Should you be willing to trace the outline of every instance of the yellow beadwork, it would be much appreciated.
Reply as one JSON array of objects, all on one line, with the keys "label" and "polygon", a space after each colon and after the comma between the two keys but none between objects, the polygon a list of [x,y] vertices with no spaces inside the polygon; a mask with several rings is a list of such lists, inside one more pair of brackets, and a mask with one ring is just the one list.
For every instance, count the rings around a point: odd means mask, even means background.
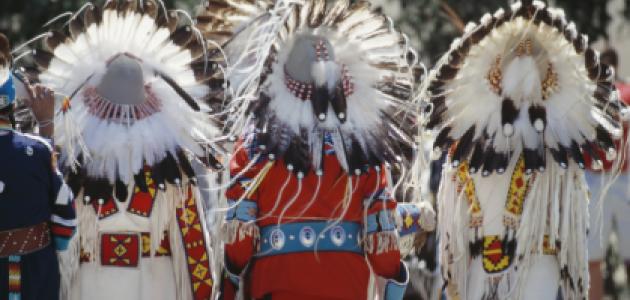
[{"label": "yellow beadwork", "polygon": [[467,161],[463,161],[459,166],[457,172],[457,176],[459,180],[459,186],[463,188],[465,194],[472,214],[475,215],[481,213],[481,207],[477,197],[474,183],[472,179],[469,174],[469,169]]},{"label": "yellow beadwork", "polygon": [[525,162],[522,156],[517,163],[511,179],[510,186],[507,197],[506,207],[506,211],[516,216],[522,215],[524,202],[527,191],[529,188],[529,179],[525,172]]}]

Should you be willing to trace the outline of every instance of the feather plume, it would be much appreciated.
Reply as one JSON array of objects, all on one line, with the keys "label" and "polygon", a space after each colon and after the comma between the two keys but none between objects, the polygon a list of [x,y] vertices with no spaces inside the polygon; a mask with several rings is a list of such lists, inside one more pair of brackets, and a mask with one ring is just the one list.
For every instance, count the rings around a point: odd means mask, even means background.
[{"label": "feather plume", "polygon": [[[476,163],[483,151],[486,161],[497,155],[503,158],[518,149],[526,149],[528,165],[535,169],[541,169],[548,151],[553,160],[562,165],[566,164],[566,149],[571,149],[573,161],[579,163],[581,159],[575,151],[583,152],[591,148],[610,147],[610,138],[619,138],[619,108],[624,107],[615,94],[611,67],[600,64],[597,52],[586,45],[586,37],[578,33],[573,23],[568,23],[560,10],[546,8],[541,2],[519,3],[507,11],[501,10],[491,16],[485,16],[479,24],[471,24],[462,38],[454,42],[449,52],[443,56],[430,74],[422,93],[422,98],[430,102],[430,109],[425,117],[427,127],[439,129],[441,133],[435,141],[435,147],[447,152],[451,141],[464,141],[468,144],[478,144],[483,138],[485,147],[466,155],[458,154],[458,160],[471,159],[472,154],[478,155],[473,159]],[[465,134],[473,127],[477,132],[472,140]],[[484,171],[491,172],[496,169],[484,163]],[[594,143],[584,144],[585,138]],[[575,150],[574,144],[580,145]]]},{"label": "feather plume", "polygon": [[[164,181],[171,182],[180,177],[180,165],[190,175],[188,161],[184,162],[181,155],[176,160],[173,156],[184,148],[193,155],[205,159],[219,133],[216,122],[207,113],[210,109],[208,101],[212,92],[208,79],[219,70],[212,61],[198,30],[190,24],[186,25],[178,12],[165,10],[154,0],[123,1],[109,0],[102,7],[89,3],[71,17],[68,23],[58,30],[52,30],[46,35],[43,48],[35,49],[32,55],[37,66],[36,80],[52,88],[56,93],[67,97],[62,110],[56,114],[56,143],[62,148],[61,157],[66,167],[76,167],[80,156],[84,158],[80,167],[85,170],[87,176],[106,179],[111,185],[119,181],[125,184],[132,183],[144,166],[163,165],[161,172]],[[138,79],[121,93],[107,92],[106,81],[113,71]],[[199,64],[204,65],[203,77],[198,69]],[[108,95],[116,95],[114,99],[108,99]]]}]

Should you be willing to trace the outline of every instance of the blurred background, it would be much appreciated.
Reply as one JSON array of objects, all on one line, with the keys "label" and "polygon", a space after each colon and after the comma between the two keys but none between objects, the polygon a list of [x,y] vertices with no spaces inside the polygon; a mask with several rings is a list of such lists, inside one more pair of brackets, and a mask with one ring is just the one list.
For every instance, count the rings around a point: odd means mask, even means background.
[{"label": "blurred background", "polygon": [[[407,34],[427,67],[431,67],[449,47],[452,40],[460,35],[467,22],[479,20],[484,13],[492,13],[514,1],[507,0],[370,0],[392,18],[398,27]],[[619,193],[609,193],[602,221],[605,228],[599,236],[599,228],[591,228],[593,239],[588,249],[591,254],[591,299],[630,299],[627,271],[630,260],[630,199],[627,195],[630,184],[630,178],[624,174],[616,184],[621,185]],[[575,22],[579,31],[588,34],[590,43],[599,51],[616,50],[618,61],[618,87],[625,85],[630,92],[630,6],[630,0],[548,0],[546,4],[564,9],[568,19]],[[46,31],[43,25],[60,14],[75,11],[85,4],[87,0],[0,0],[0,32],[6,34],[16,46]],[[413,275],[406,299],[438,299],[440,283],[435,258],[435,239],[429,236],[427,246],[409,260]],[[193,15],[202,0],[163,0],[167,7],[185,10]],[[600,174],[588,174],[596,179]],[[101,4],[103,0],[92,1]]]},{"label": "blurred background", "polygon": [[[382,8],[410,38],[420,52],[425,63],[429,65],[437,60],[448,48],[451,41],[459,35],[467,22],[478,20],[485,12],[491,12],[512,2],[511,0],[369,0]],[[548,4],[564,9],[568,18],[576,23],[579,30],[589,35],[591,42],[595,42],[601,50],[609,46],[619,47],[620,52],[628,53],[621,60],[621,67],[624,77],[630,76],[630,7],[630,0],[548,0]],[[26,0],[16,1],[2,0],[0,4],[0,31],[8,35],[15,45],[45,31],[42,25],[61,13],[75,10],[83,5],[87,0]],[[167,7],[183,9],[192,13],[203,0],[163,0]],[[96,4],[104,0],[95,0]]]}]

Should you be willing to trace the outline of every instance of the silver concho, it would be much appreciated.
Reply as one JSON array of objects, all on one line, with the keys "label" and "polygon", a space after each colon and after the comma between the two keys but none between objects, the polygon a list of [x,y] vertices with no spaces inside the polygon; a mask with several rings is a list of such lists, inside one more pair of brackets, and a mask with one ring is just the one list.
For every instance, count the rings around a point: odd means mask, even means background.
[{"label": "silver concho", "polygon": [[311,247],[314,243],[317,235],[315,231],[312,227],[308,226],[305,226],[300,230],[299,237],[301,244],[306,247]]},{"label": "silver concho", "polygon": [[344,228],[340,226],[335,226],[331,231],[330,233],[332,242],[337,246],[342,246],[346,239],[346,233]]},{"label": "silver concho", "polygon": [[275,229],[271,232],[270,237],[270,243],[271,247],[275,250],[279,250],[283,248],[285,244],[285,235],[283,231],[279,229]]},{"label": "silver concho", "polygon": [[32,156],[34,152],[33,148],[31,146],[27,146],[25,152],[27,156]]},{"label": "silver concho", "polygon": [[0,194],[3,193],[4,189],[5,189],[5,185],[4,182],[0,181]]}]

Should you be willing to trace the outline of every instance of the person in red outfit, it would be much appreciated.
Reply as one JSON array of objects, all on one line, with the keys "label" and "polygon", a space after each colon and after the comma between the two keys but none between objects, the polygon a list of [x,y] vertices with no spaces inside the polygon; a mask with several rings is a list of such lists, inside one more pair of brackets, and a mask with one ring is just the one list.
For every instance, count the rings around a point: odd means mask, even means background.
[{"label": "person in red outfit", "polygon": [[[414,146],[409,108],[414,80],[412,73],[413,53],[399,42],[405,40],[391,26],[387,18],[364,3],[349,6],[347,1],[338,1],[328,7],[324,0],[311,0],[301,4],[290,4],[286,9],[294,12],[285,19],[280,18],[285,26],[265,26],[264,22],[277,22],[273,13],[267,18],[252,17],[253,23],[242,27],[247,34],[252,27],[257,40],[272,40],[270,56],[260,60],[263,72],[256,93],[257,101],[240,103],[245,116],[233,115],[227,123],[238,124],[238,120],[247,120],[231,158],[231,184],[226,193],[229,208],[224,226],[225,246],[225,271],[221,295],[223,299],[243,298],[248,299],[374,299],[376,294],[387,300],[401,300],[408,280],[407,267],[401,262],[400,237],[430,228],[434,223],[434,213],[428,204],[397,204],[393,197],[392,168],[401,168],[413,158]],[[254,28],[281,28],[269,39],[261,38]],[[232,87],[248,86],[237,77],[230,77]],[[236,36],[233,40],[238,42],[249,37]],[[249,45],[255,49],[265,49],[264,45]],[[232,74],[240,74],[237,63]],[[235,51],[228,43],[226,52]],[[237,12],[257,10],[240,8]],[[238,49],[245,54],[250,49]]]},{"label": "person in red outfit", "polygon": [[[371,267],[376,275],[388,278],[397,278],[401,271],[400,256],[392,217],[397,204],[388,193],[387,172],[382,168],[372,168],[360,176],[350,176],[343,170],[328,143],[328,151],[323,160],[323,169],[327,170],[319,175],[312,172],[300,179],[287,169],[283,161],[261,160],[239,177],[238,182],[226,192],[229,199],[242,199],[231,212],[228,218],[237,228],[232,243],[227,244],[225,248],[228,269],[239,275],[253,258],[248,271],[251,282],[251,295],[257,299],[269,295],[274,299],[366,299]],[[387,216],[378,218],[386,221],[369,231],[366,242],[372,249],[366,249],[365,254],[359,242],[364,225],[364,211],[369,221],[379,214]],[[241,147],[231,162],[231,174],[239,174],[250,162],[249,147]],[[248,194],[246,187],[263,170],[266,174],[255,191]],[[293,252],[281,248],[283,243],[286,248],[292,243],[304,244],[304,249]],[[272,231],[277,228],[290,228],[280,235]],[[293,227],[278,227],[278,224],[287,225],[297,225]],[[326,227],[330,230],[322,233]],[[348,197],[349,187],[352,191]]]}]

